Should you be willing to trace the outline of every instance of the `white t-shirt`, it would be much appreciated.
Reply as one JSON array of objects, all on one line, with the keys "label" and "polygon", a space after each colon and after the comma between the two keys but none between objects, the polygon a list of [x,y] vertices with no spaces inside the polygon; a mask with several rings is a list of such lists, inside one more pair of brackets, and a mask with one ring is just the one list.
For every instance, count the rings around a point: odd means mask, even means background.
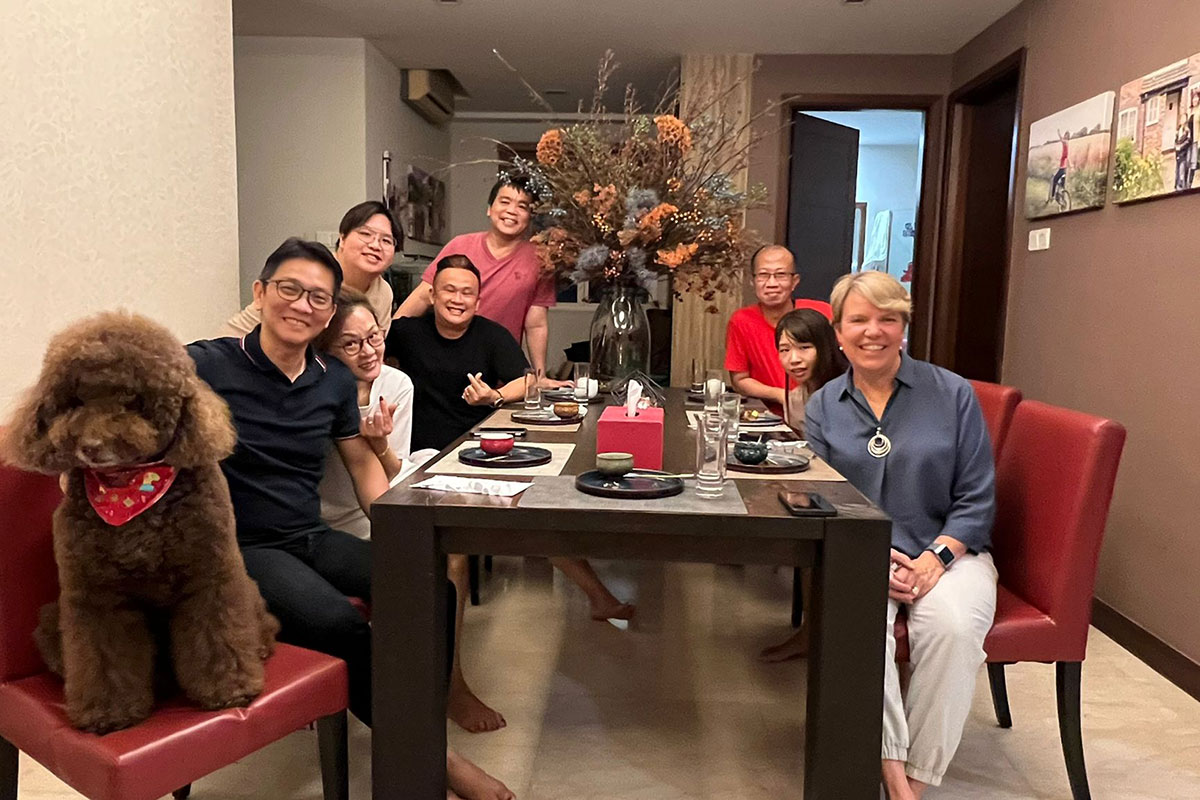
[{"label": "white t-shirt", "polygon": [[[359,505],[352,479],[334,445],[327,456],[325,473],[319,487],[322,520],[332,528],[348,532],[360,538],[370,538],[370,521]],[[404,372],[385,365],[371,387],[369,406],[360,406],[360,414],[364,416],[378,407],[380,397],[397,406],[393,421],[393,430],[388,439],[392,451],[403,461],[409,457],[412,426],[413,382]]]}]

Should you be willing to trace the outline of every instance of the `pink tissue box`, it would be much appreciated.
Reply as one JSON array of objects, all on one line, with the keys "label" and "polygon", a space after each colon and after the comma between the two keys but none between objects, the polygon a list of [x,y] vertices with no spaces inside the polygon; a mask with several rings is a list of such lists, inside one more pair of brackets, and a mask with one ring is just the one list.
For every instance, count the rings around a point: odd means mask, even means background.
[{"label": "pink tissue box", "polygon": [[636,417],[627,417],[624,406],[608,406],[603,411],[597,423],[597,453],[608,452],[627,452],[632,454],[635,468],[644,469],[662,469],[664,409],[656,407],[640,410]]}]

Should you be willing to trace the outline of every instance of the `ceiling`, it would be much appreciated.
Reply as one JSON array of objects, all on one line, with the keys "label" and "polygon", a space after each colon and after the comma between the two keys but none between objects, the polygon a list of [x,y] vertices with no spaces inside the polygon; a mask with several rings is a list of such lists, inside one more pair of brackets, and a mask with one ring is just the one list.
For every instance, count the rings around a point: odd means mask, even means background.
[{"label": "ceiling", "polygon": [[869,0],[860,5],[846,5],[840,0],[603,0],[460,0],[456,4],[435,0],[233,0],[235,35],[360,37],[370,40],[399,67],[444,68],[452,71],[473,97],[460,103],[463,111],[536,111],[518,80],[492,53],[494,47],[538,89],[565,89],[567,94],[548,97],[558,111],[573,111],[581,97],[590,101],[597,64],[607,48],[615,51],[620,68],[613,78],[610,106],[618,105],[622,88],[632,82],[642,94],[653,95],[685,52],[755,53],[759,54],[952,53],[1018,4],[1017,0]]},{"label": "ceiling", "polygon": [[924,113],[920,111],[888,110],[874,110],[848,111],[803,111],[806,115],[860,130],[859,144],[865,146],[920,146],[924,133]]}]

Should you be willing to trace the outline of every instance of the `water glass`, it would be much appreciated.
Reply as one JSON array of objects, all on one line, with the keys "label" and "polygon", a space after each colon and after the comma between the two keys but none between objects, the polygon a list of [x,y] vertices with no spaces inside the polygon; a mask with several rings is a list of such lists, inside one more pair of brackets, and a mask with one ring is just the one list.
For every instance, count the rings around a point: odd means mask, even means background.
[{"label": "water glass", "polygon": [[527,410],[536,410],[540,408],[542,399],[541,395],[542,377],[540,370],[528,366],[524,371],[524,408]]},{"label": "water glass", "polygon": [[719,497],[723,492],[726,468],[727,447],[726,426],[720,413],[705,413],[698,422],[697,431],[696,475],[696,494],[703,498]]},{"label": "water glass", "polygon": [[725,393],[724,370],[706,370],[704,385],[704,413],[715,413],[719,411],[721,394]]},{"label": "water glass", "polygon": [[690,390],[698,393],[702,391],[704,379],[704,368],[702,363],[697,362],[694,358],[691,362],[690,385]]},{"label": "water glass", "polygon": [[741,396],[735,392],[723,392],[720,398],[719,412],[722,420],[726,426],[727,439],[731,448],[738,438],[741,407]]},{"label": "water glass", "polygon": [[576,402],[580,405],[581,409],[586,409],[588,403],[590,392],[590,366],[586,363],[576,363],[574,366],[574,374],[573,395]]}]

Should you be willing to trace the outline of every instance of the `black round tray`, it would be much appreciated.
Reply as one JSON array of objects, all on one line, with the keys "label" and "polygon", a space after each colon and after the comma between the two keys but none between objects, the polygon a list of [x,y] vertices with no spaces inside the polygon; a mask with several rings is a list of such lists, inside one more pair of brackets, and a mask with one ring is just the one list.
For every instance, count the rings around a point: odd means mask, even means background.
[{"label": "black round tray", "polygon": [[513,422],[526,424],[551,426],[576,424],[583,420],[584,414],[578,414],[573,417],[559,417],[549,410],[542,411],[522,410],[513,410],[510,415]]},{"label": "black round tray", "polygon": [[761,416],[754,420],[749,421],[739,418],[739,429],[742,427],[767,427],[782,424],[784,421],[782,417],[776,414],[769,412],[763,412]]},{"label": "black round tray", "polygon": [[458,453],[459,462],[472,466],[495,468],[515,468],[532,467],[547,464],[552,460],[552,454],[548,449],[524,445],[516,445],[510,452],[501,456],[489,455],[479,447],[465,448]]},{"label": "black round tray", "polygon": [[604,476],[596,469],[578,475],[575,480],[575,486],[579,491],[596,496],[624,499],[651,499],[668,497],[680,494],[684,488],[683,480],[676,477],[655,477],[655,473],[665,476],[670,474],[654,470],[637,470],[615,480]]},{"label": "black round tray", "polygon": [[746,473],[761,474],[778,474],[799,473],[807,470],[810,465],[810,457],[803,455],[797,455],[782,453],[768,453],[767,459],[759,464],[745,464],[737,460],[736,456],[730,455],[727,459],[726,465],[728,470]]}]

